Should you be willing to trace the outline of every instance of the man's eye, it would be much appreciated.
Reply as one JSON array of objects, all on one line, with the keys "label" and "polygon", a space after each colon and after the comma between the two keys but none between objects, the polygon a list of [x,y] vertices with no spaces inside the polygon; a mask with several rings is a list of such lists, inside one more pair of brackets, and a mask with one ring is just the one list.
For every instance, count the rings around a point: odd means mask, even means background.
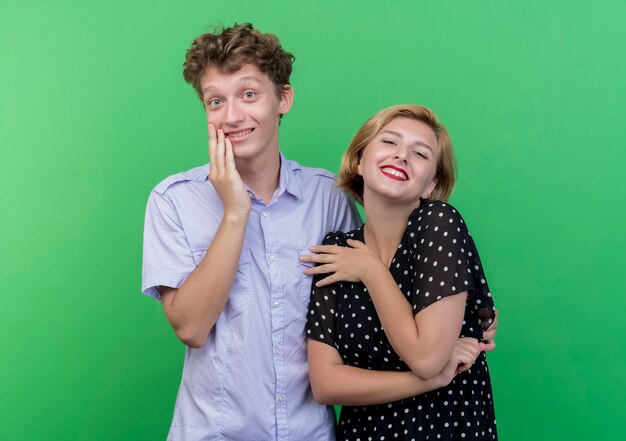
[{"label": "man's eye", "polygon": [[212,99],[211,98],[208,102],[208,105],[212,106],[216,106],[220,104],[221,102],[221,100],[216,98]]},{"label": "man's eye", "polygon": [[256,94],[254,93],[256,92],[249,91],[244,93],[244,97],[249,99],[254,98]]},{"label": "man's eye", "polygon": [[390,140],[383,139],[382,142],[386,144],[392,145],[396,145],[396,143],[394,141]]}]

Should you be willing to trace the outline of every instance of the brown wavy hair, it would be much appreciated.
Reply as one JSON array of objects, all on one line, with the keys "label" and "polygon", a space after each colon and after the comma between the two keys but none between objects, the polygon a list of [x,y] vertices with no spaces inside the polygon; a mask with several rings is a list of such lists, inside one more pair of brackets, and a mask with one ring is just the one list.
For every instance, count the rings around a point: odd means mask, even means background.
[{"label": "brown wavy hair", "polygon": [[195,38],[187,52],[184,64],[183,76],[186,82],[193,86],[201,100],[203,100],[200,79],[207,69],[214,67],[225,73],[232,73],[237,71],[247,64],[253,64],[262,72],[268,75],[274,84],[276,93],[280,97],[284,86],[289,84],[289,80],[292,70],[292,65],[295,60],[293,55],[282,48],[278,39],[275,35],[270,33],[264,34],[257,30],[249,23],[243,23],[227,28],[222,27],[215,29],[213,33],[206,33]]},{"label": "brown wavy hair", "polygon": [[430,196],[425,202],[437,200],[447,201],[453,189],[456,179],[455,160],[451,138],[446,128],[438,119],[433,111],[423,106],[409,104],[393,106],[381,110],[368,119],[365,123],[356,133],[350,145],[343,156],[337,182],[337,186],[341,188],[348,193],[361,204],[363,204],[363,178],[358,173],[358,164],[364,150],[384,126],[396,118],[403,117],[419,121],[429,126],[435,134],[439,148],[439,155],[437,162],[436,174],[437,184]]}]

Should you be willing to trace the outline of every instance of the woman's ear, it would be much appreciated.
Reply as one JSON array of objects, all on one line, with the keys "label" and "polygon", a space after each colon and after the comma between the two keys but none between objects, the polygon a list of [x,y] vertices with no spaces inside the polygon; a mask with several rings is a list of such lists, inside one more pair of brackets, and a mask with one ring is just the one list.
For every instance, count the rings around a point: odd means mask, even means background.
[{"label": "woman's ear", "polygon": [[425,200],[429,200],[438,183],[438,179],[434,177],[425,190],[422,194],[420,198],[421,199]]}]

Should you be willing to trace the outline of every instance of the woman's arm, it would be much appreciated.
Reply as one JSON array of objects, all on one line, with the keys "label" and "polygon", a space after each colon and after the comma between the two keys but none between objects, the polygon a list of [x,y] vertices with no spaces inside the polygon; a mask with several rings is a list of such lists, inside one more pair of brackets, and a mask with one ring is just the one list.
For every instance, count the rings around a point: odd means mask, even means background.
[{"label": "woman's arm", "polygon": [[[388,339],[396,352],[419,378],[426,380],[439,373],[449,358],[461,330],[466,309],[467,289],[473,289],[481,309],[488,310],[493,304],[475,247],[462,218],[450,205],[439,202],[428,207],[427,213],[419,213],[418,218],[408,223],[411,229],[409,241],[405,246],[416,250],[409,272],[405,270],[405,275],[415,281],[415,286],[405,293],[409,287],[400,288],[386,266],[374,251],[359,241],[347,240],[348,247],[334,246],[321,246],[311,247],[312,251],[319,254],[306,257],[320,265],[308,270],[310,274],[326,274],[325,278],[317,279],[316,286],[320,287],[339,281],[362,281],[367,288]],[[485,321],[479,314],[474,317],[477,323],[468,323],[468,331],[480,335]]]},{"label": "woman's arm", "polygon": [[[363,282],[367,288],[386,335],[394,350],[409,367],[414,374],[423,380],[427,380],[440,373],[450,358],[461,329],[465,308],[466,292],[444,297],[415,315],[413,308],[386,267],[374,252],[360,241],[347,240],[349,247],[326,245],[310,247],[312,251],[320,254],[302,256],[302,260],[312,261],[323,264],[305,271],[310,274],[317,274],[315,286],[319,288],[341,280]],[[332,273],[323,278],[319,275]],[[429,296],[428,292],[419,295]]]},{"label": "woman's arm", "polygon": [[414,375],[411,371],[378,371],[359,368],[345,365],[337,350],[331,346],[312,339],[307,340],[309,372],[313,394],[316,400],[323,404],[354,405],[371,405],[385,403],[407,398],[445,386],[450,383],[457,373],[467,370],[473,363],[480,352],[477,340],[472,338],[457,339],[452,356],[441,372],[428,380],[423,380]]},{"label": "woman's arm", "polygon": [[414,315],[413,309],[389,272],[381,262],[362,274],[362,281],[367,287],[386,335],[394,350],[410,368],[414,374],[423,380],[428,380],[440,373],[451,356],[461,330],[464,315],[467,292],[463,292],[442,298]]}]

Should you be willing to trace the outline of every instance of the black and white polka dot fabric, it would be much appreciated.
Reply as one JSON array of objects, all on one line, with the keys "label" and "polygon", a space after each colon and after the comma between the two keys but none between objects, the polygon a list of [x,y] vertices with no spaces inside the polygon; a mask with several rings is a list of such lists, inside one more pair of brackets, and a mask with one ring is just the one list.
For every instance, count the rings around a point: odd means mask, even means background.
[{"label": "black and white polka dot fabric", "polygon": [[[449,204],[438,201],[417,208],[409,217],[407,229],[390,265],[390,270],[399,287],[413,307],[415,314],[443,297],[466,291],[468,295],[461,336],[482,338],[482,331],[489,326],[494,317],[493,302],[474,243],[460,214]],[[337,428],[337,440],[497,440],[495,415],[490,381],[485,354],[483,352],[470,370],[460,374],[446,387],[410,398],[386,404],[366,406],[343,406]],[[336,348],[347,365],[376,370],[410,370],[393,350],[383,330],[366,287],[362,283],[340,282],[319,289],[313,285],[306,328],[307,337],[330,345]],[[364,240],[363,227],[348,233],[329,233],[323,243],[347,246],[346,239]]]}]

